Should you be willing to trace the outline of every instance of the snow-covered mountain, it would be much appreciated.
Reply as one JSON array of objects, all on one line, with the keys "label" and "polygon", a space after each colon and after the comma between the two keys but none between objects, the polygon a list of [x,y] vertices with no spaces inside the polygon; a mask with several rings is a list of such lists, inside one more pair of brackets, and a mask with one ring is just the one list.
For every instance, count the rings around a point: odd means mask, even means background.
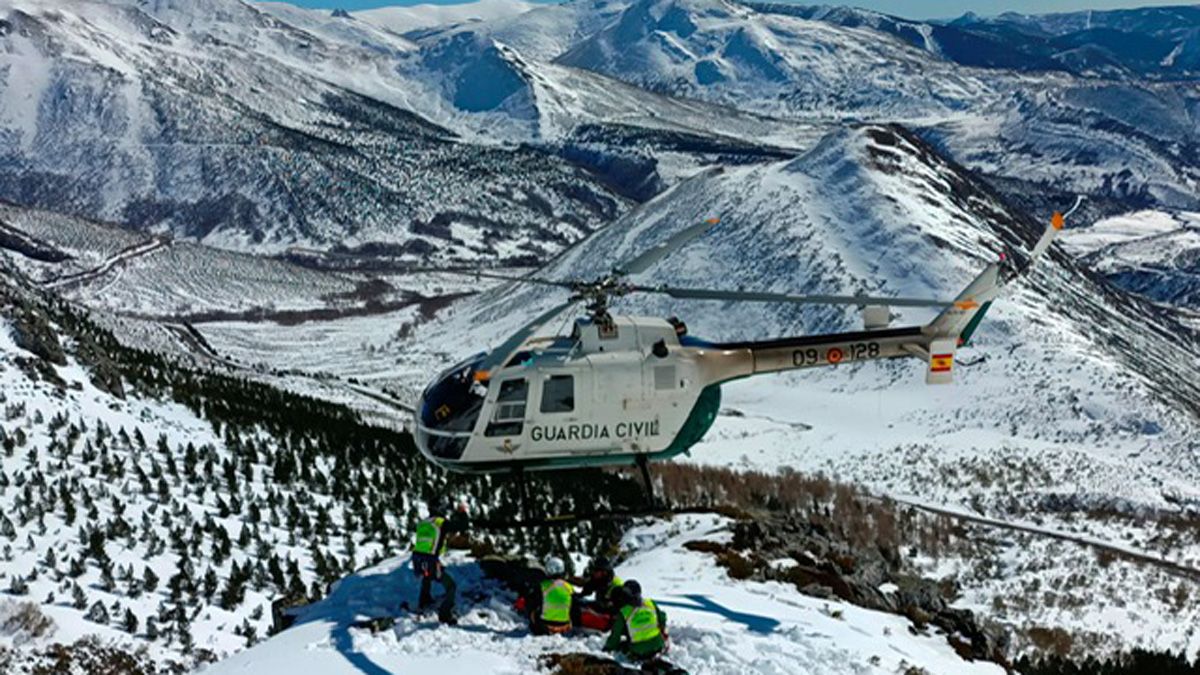
[{"label": "snow-covered mountain", "polygon": [[893,119],[927,116],[960,109],[989,95],[988,84],[897,40],[819,22],[760,12],[726,0],[641,0],[630,5],[613,23],[559,55],[556,62],[602,73],[658,91],[770,112],[785,111],[838,117],[886,115]]},{"label": "snow-covered mountain", "polygon": [[969,13],[953,21],[916,21],[854,7],[762,2],[746,2],[758,11],[813,19],[847,27],[866,27],[892,35],[921,49],[963,65],[1029,71],[1062,71],[1089,78],[1166,79],[1194,78],[1198,73],[1198,24],[1200,13],[1195,6],[1157,7],[1107,11],[1093,10],[1048,15],[1025,15],[1009,12],[989,18]]},{"label": "snow-covered mountain", "polygon": [[471,22],[448,16],[415,30],[276,4],[250,5],[237,0],[138,3],[62,0],[56,4],[10,0],[2,6],[0,129],[7,141],[0,169],[0,198],[242,249],[279,252],[291,245],[381,246],[417,258],[475,259],[492,253],[508,259],[542,260],[630,208],[624,197],[647,198],[645,185],[665,186],[715,159],[772,149],[804,150],[814,137],[813,128],[849,120],[908,121],[957,161],[991,176],[995,187],[1042,208],[1042,195],[1084,192],[1107,214],[1151,207],[1196,208],[1197,162],[1194,94],[1186,88],[974,69],[885,32],[882,23],[835,21],[832,14],[796,16],[715,0],[579,2],[531,8],[500,3]]},{"label": "snow-covered mountain", "polygon": [[384,7],[358,11],[349,17],[343,16],[338,18],[359,19],[397,33],[402,33],[459,24],[497,21],[522,15],[535,8],[537,4],[516,0],[478,0],[461,4],[424,4]]},{"label": "snow-covered mountain", "polygon": [[[1195,604],[1176,577],[1200,569],[1195,513],[1199,503],[1200,325],[1195,310],[1195,217],[1200,204],[1200,97],[1193,83],[1143,74],[1191,72],[1148,65],[1165,39],[1188,61],[1187,13],[1112,17],[1080,27],[1076,17],[910,22],[867,11],[698,0],[581,0],[544,6],[504,0],[347,14],[236,0],[0,0],[0,434],[14,449],[0,459],[1,543],[9,543],[0,583],[56,622],[58,637],[0,634],[0,664],[93,631],[123,648],[147,643],[153,657],[191,660],[238,651],[268,629],[267,600],[311,601],[362,564],[375,562],[303,612],[311,620],[222,667],[433,668],[451,667],[413,652],[454,643],[453,654],[485,669],[527,669],[562,641],[525,640],[505,599],[464,559],[471,613],[454,633],[408,617],[380,635],[352,625],[363,607],[390,613],[410,585],[402,552],[421,497],[450,488],[487,513],[513,514],[513,490],[503,481],[452,479],[420,462],[402,429],[412,397],[441,366],[498,341],[558,299],[545,289],[412,271],[412,262],[516,265],[558,278],[592,277],[688,225],[717,215],[721,225],[647,271],[638,282],[797,292],[951,297],[1002,251],[1019,262],[1051,211],[1088,196],[1059,245],[998,301],[960,360],[954,387],[925,388],[917,364],[891,361],[730,383],[717,424],[689,459],[723,495],[740,471],[821,473],[942,514],[962,548],[947,556],[941,534],[909,542],[901,559],[956,590],[937,602],[1002,621],[1014,635],[1010,655],[1050,651],[1045,635],[1076,637],[1075,654],[1139,647],[1196,653]],[[664,576],[655,590],[677,606],[680,659],[699,673],[774,668],[783,672],[967,672],[941,636],[909,635],[907,622],[847,605],[826,609],[805,585],[728,579],[680,537],[722,539],[710,521],[643,525],[620,543],[614,523],[568,528],[561,537],[489,535],[474,543],[538,555],[561,549],[576,559],[618,542],[629,574]],[[856,329],[862,319],[851,310],[629,298],[616,311],[681,316],[697,336],[720,340]],[[635,503],[634,483],[618,473],[549,478],[547,504]],[[759,612],[776,616],[783,628],[763,634],[738,619]],[[1035,43],[1054,47],[1041,67],[1020,60]],[[37,615],[0,597],[0,620]],[[688,598],[694,580],[725,609]],[[905,308],[896,323],[924,322],[930,315]],[[1154,40],[1114,45],[1111,30]],[[168,582],[150,588],[143,567]]]},{"label": "snow-covered mountain", "polygon": [[1117,286],[1163,303],[1200,311],[1200,214],[1187,212],[1173,214],[1155,211],[1145,211],[1104,219],[1090,226],[1066,232],[1064,247]]},{"label": "snow-covered mountain", "polygon": [[1193,5],[1183,5],[1101,11],[1093,10],[1041,15],[1026,15],[1008,12],[993,18],[964,16],[950,25],[966,31],[971,35],[1003,37],[1019,53],[1046,59],[1055,67],[1090,76],[1148,77],[1158,79],[1195,78],[1200,72],[1200,9]]},{"label": "snow-covered mountain", "polygon": [[1062,75],[964,67],[928,47],[875,30],[882,23],[821,20],[838,13],[796,15],[716,0],[644,0],[630,5],[615,21],[557,58],[560,63],[593,70],[652,89],[753,110],[817,119],[907,121],[954,159],[994,178],[994,186],[1012,195],[1082,193],[1123,204],[1117,211],[1163,202],[1179,208],[1194,208],[1199,175],[1194,89],[1169,85],[1156,86],[1122,80],[1097,82]]},{"label": "snow-covered mountain", "polygon": [[[346,49],[235,0],[221,0],[213,7],[191,3],[117,4],[82,2],[55,7],[17,3],[6,11],[3,62],[5,85],[1,116],[6,143],[0,197],[119,222],[139,229],[169,232],[221,246],[277,251],[296,244],[356,246],[366,243],[388,244],[419,257],[449,250],[456,238],[465,250],[488,239],[515,255],[541,258],[623,211],[625,202],[583,170],[534,150],[461,144],[451,132],[413,114],[404,82],[390,70],[388,57],[364,48]],[[478,176],[507,175],[481,189]],[[403,52],[407,43],[394,35],[388,48]],[[335,83],[339,72],[352,72],[360,79]]]}]

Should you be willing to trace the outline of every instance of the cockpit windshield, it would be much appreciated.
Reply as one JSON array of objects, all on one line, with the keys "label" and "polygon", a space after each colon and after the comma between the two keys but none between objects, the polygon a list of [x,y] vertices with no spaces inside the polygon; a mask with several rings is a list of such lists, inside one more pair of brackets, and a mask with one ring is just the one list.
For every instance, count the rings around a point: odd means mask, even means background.
[{"label": "cockpit windshield", "polygon": [[475,374],[486,353],[479,353],[444,372],[423,394],[417,441],[426,454],[437,458],[456,459],[461,457],[480,414],[486,395],[486,386],[475,381]]}]

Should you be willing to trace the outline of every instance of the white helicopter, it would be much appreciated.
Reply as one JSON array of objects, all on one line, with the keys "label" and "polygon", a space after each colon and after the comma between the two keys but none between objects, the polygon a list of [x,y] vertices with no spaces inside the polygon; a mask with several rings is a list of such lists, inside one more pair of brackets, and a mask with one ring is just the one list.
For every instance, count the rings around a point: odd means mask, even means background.
[{"label": "white helicopter", "polygon": [[[912,358],[925,362],[927,384],[951,383],[957,348],[967,343],[1002,288],[1029,268],[1047,250],[1066,217],[1057,212],[1020,270],[1001,262],[989,264],[953,301],[859,296],[814,296],[637,285],[626,281],[717,224],[716,218],[686,229],[595,282],[582,282],[506,276],[480,272],[473,275],[565,288],[572,293],[568,301],[540,315],[490,352],[480,353],[442,372],[424,391],[415,409],[415,444],[430,461],[452,471],[482,473],[535,471],[611,465],[639,466],[650,491],[649,463],[675,457],[701,440],[719,414],[720,384],[752,375],[881,359]],[[863,308],[863,331],[719,344],[691,337],[680,320],[609,314],[608,300],[633,293],[658,293],[677,298],[858,306]],[[935,307],[943,310],[926,326],[889,327],[891,307]],[[587,315],[576,319],[570,336],[534,337],[539,330],[579,302],[586,302]]]}]

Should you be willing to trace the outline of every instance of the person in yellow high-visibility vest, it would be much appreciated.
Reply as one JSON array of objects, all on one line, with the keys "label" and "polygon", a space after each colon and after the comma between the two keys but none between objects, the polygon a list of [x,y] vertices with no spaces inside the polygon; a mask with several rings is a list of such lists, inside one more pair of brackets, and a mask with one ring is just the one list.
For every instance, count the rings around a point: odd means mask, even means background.
[{"label": "person in yellow high-visibility vest", "polygon": [[662,655],[667,645],[666,615],[653,601],[643,598],[640,584],[632,579],[624,583],[622,597],[623,603],[614,621],[613,627],[604,647],[605,651],[618,651],[635,660],[641,661],[654,659]]},{"label": "person in yellow high-visibility vest", "polygon": [[465,504],[461,504],[448,520],[440,515],[450,510],[448,503],[436,502],[430,504],[430,516],[417,524],[412,550],[412,562],[414,573],[421,578],[420,593],[418,603],[419,610],[424,611],[432,605],[431,585],[436,580],[443,588],[444,594],[438,609],[439,621],[450,624],[456,623],[455,612],[456,584],[453,578],[443,567],[440,557],[445,553],[449,534],[466,531],[470,525]]},{"label": "person in yellow high-visibility vest", "polygon": [[573,627],[575,592],[574,586],[565,580],[565,565],[562,559],[552,556],[545,559],[544,566],[546,577],[531,594],[527,606],[530,622],[530,632],[535,635],[560,634],[570,632]]},{"label": "person in yellow high-visibility vest", "polygon": [[587,570],[586,579],[580,594],[580,598],[586,598],[591,595],[595,595],[595,600],[590,606],[596,611],[606,614],[612,614],[616,612],[619,604],[621,591],[624,583],[620,577],[616,575],[611,561],[606,556],[597,556],[592,561]]}]

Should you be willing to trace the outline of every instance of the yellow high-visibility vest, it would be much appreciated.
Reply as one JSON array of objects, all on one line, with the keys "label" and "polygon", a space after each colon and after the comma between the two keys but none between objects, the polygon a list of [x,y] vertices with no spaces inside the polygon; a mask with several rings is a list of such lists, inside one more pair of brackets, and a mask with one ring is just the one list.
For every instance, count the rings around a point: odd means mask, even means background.
[{"label": "yellow high-visibility vest", "polygon": [[[441,529],[446,519],[439,517],[425,519],[417,525],[413,548],[413,552],[425,554],[435,554],[435,549],[441,534]],[[443,540],[440,552],[436,551],[437,555],[445,554],[446,544]]]},{"label": "yellow high-visibility vest", "polygon": [[623,587],[624,583],[620,577],[614,575],[612,579],[604,593],[604,599],[610,601],[614,599],[615,592],[619,589]]},{"label": "yellow high-visibility vest", "polygon": [[561,579],[543,581],[541,585],[542,593],[542,604],[541,619],[546,622],[565,623],[570,622],[570,611],[574,590],[571,584]]},{"label": "yellow high-visibility vest", "polygon": [[658,610],[652,601],[645,599],[639,607],[626,606],[621,609],[621,614],[626,624],[632,645],[652,640],[662,635],[658,620]]}]

